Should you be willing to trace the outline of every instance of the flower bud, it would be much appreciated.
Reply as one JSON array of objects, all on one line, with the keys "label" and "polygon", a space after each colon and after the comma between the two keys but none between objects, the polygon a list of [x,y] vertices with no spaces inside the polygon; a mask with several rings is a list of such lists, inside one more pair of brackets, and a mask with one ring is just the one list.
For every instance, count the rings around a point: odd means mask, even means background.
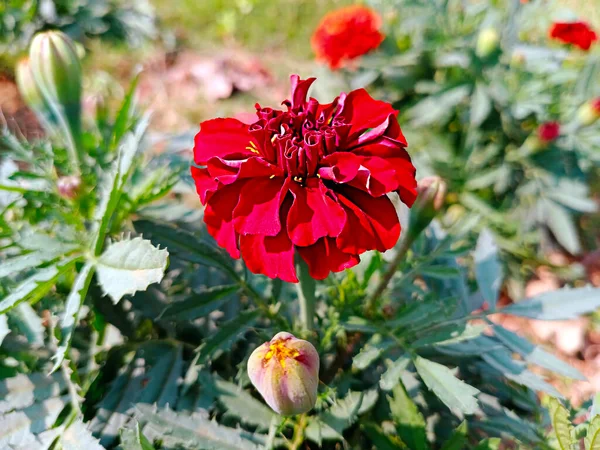
[{"label": "flower bud", "polygon": [[56,117],[54,116],[51,108],[44,98],[38,86],[35,81],[28,58],[22,58],[17,64],[16,69],[16,80],[19,91],[26,105],[35,112],[39,120],[49,133],[53,133],[54,127],[56,123]]},{"label": "flower bud", "polygon": [[481,58],[485,58],[491,55],[498,49],[500,41],[500,37],[498,32],[493,28],[484,28],[479,34],[476,45],[476,55]]},{"label": "flower bud", "polygon": [[540,125],[538,129],[538,137],[541,143],[545,145],[557,139],[560,135],[560,124],[557,122],[547,122]]},{"label": "flower bud", "polygon": [[248,362],[248,374],[252,383],[270,407],[279,414],[288,416],[307,412],[314,407],[316,401],[319,378],[319,356],[313,345],[307,341],[298,339],[288,332],[280,332],[269,341],[258,347],[251,355]]},{"label": "flower bud", "polygon": [[56,110],[55,114],[64,116],[71,129],[72,135],[78,137],[80,132],[82,77],[80,60],[73,42],[68,36],[58,30],[38,33],[32,41],[29,54],[32,73],[41,93],[47,102]]},{"label": "flower bud", "polygon": [[63,176],[58,179],[57,186],[60,196],[67,199],[71,199],[75,198],[78,194],[79,188],[81,184],[81,179],[77,176]]},{"label": "flower bud", "polygon": [[417,198],[410,212],[409,227],[409,233],[416,238],[429,224],[441,209],[444,205],[447,189],[446,183],[438,176],[424,177],[418,184],[417,191]]},{"label": "flower bud", "polygon": [[600,97],[594,99],[583,104],[579,109],[577,113],[577,118],[579,123],[584,126],[588,126],[596,122],[600,117]]}]

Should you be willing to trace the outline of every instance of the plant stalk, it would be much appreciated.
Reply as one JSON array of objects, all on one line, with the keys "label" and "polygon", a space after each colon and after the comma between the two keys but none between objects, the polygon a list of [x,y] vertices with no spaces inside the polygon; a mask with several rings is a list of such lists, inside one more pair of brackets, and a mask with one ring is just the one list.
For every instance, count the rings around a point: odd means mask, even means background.
[{"label": "plant stalk", "polygon": [[298,256],[297,271],[299,281],[296,285],[297,292],[300,309],[300,320],[305,331],[312,331],[314,327],[315,312],[316,306],[316,282],[310,275],[308,266],[304,260]]}]

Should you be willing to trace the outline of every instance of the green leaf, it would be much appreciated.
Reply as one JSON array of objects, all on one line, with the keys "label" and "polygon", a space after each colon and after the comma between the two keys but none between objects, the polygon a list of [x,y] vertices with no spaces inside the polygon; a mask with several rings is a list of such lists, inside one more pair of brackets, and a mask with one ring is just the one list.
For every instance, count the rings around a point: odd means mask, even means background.
[{"label": "green leaf", "polygon": [[454,108],[468,98],[471,88],[468,86],[464,85],[455,87],[441,93],[425,97],[409,110],[408,113],[412,120],[412,125],[416,127],[422,127],[434,124],[440,124],[449,118],[454,111]]},{"label": "green leaf", "polygon": [[597,415],[600,415],[600,392],[595,395],[592,403],[592,407],[590,413],[590,417],[593,418]]},{"label": "green leaf", "polygon": [[596,415],[591,419],[585,439],[585,446],[586,450],[600,450],[600,416]]},{"label": "green leaf", "polygon": [[501,438],[490,438],[482,441],[475,447],[475,450],[498,450],[500,446],[501,442]]},{"label": "green leaf", "polygon": [[172,303],[165,308],[158,318],[162,319],[181,320],[185,321],[194,320],[205,316],[218,309],[225,303],[231,299],[229,295],[235,292],[239,289],[239,285],[226,285],[224,286],[217,286],[209,288],[201,292],[195,293],[183,300]]},{"label": "green leaf", "polygon": [[495,325],[494,330],[496,337],[506,345],[511,350],[520,354],[526,362],[538,365],[561,375],[575,379],[582,380],[586,380],[585,376],[575,368],[564,362],[555,356],[545,351],[541,348],[532,344],[526,339],[500,326]]},{"label": "green leaf", "polygon": [[139,423],[136,422],[134,429],[129,428],[121,429],[120,434],[120,441],[122,450],[155,450],[154,447],[143,434],[140,427]]},{"label": "green leaf", "polygon": [[427,440],[426,425],[426,421],[416,405],[412,400],[406,391],[404,385],[400,382],[393,388],[392,395],[387,397],[392,417],[396,426],[398,434],[404,443],[412,450],[426,450],[430,447]]},{"label": "green leaf", "polygon": [[91,431],[100,438],[100,444],[107,447],[112,446],[117,438],[121,428],[128,423],[134,413],[135,407],[142,403],[155,404],[161,407],[176,404],[178,393],[178,381],[182,374],[184,365],[181,352],[181,348],[168,342],[160,342],[152,341],[140,346],[128,365],[123,367],[98,406],[96,414],[91,423]]},{"label": "green leaf", "polygon": [[544,212],[546,219],[546,223],[560,244],[568,251],[572,254],[577,255],[581,253],[581,245],[576,225],[573,218],[566,208],[550,200],[545,200],[543,203]]},{"label": "green leaf", "polygon": [[386,351],[393,346],[393,341],[389,339],[384,339],[380,334],[374,334],[356,356],[353,359],[352,367],[357,370],[363,370],[367,368],[381,356]]},{"label": "green leaf", "polygon": [[224,405],[227,411],[226,415],[232,416],[240,418],[243,423],[256,426],[263,430],[269,429],[273,419],[276,415],[266,406],[240,387],[234,384],[221,380],[216,380],[215,384],[219,401]]},{"label": "green leaf", "polygon": [[151,239],[156,244],[160,244],[167,248],[172,256],[192,263],[200,264],[211,267],[216,267],[231,275],[236,276],[235,271],[231,265],[230,260],[219,250],[213,246],[203,241],[197,236],[189,232],[168,225],[146,220],[138,220],[134,225],[136,230],[147,238]]},{"label": "green leaf", "polygon": [[27,374],[20,374],[14,377],[0,380],[0,414],[22,409],[32,406],[34,403],[58,397],[62,392],[66,390],[66,382],[61,374],[55,374],[51,376],[40,373]]},{"label": "green leaf", "polygon": [[136,406],[138,420],[144,424],[144,433],[149,439],[160,438],[163,448],[186,448],[232,450],[262,450],[262,444],[264,440],[264,436],[255,435],[240,429],[235,429],[223,426],[199,415],[190,416],[176,413],[168,409],[159,409],[149,405],[141,404]]},{"label": "green leaf", "polygon": [[441,449],[442,450],[463,450],[467,442],[468,437],[467,432],[467,422],[463,421],[456,429],[453,433],[451,437],[445,442]]},{"label": "green leaf", "polygon": [[52,288],[59,277],[65,272],[71,268],[73,264],[77,261],[78,257],[72,257],[57,264],[41,270],[25,280],[14,289],[10,294],[0,301],[0,314],[7,312],[22,302],[27,301],[34,303],[40,299]]},{"label": "green leaf", "polygon": [[0,314],[0,348],[1,346],[3,341],[6,336],[11,332],[8,326],[7,316],[4,314]]},{"label": "green leaf", "polygon": [[209,361],[217,351],[230,348],[248,329],[260,315],[259,310],[253,310],[244,312],[240,314],[235,318],[219,327],[218,331],[213,335],[206,339],[198,349],[198,365],[204,365]]},{"label": "green leaf", "polygon": [[387,369],[382,375],[379,384],[380,388],[385,391],[390,391],[399,383],[401,375],[408,367],[411,361],[409,357],[403,355],[393,362],[389,364]]},{"label": "green leaf", "polygon": [[443,266],[426,266],[419,269],[419,274],[433,278],[440,279],[448,279],[457,277],[461,275],[461,271],[456,268],[449,267]]},{"label": "green leaf", "polygon": [[570,421],[569,414],[562,404],[556,398],[549,398],[549,412],[552,425],[557,438],[557,440],[561,450],[572,450],[573,440],[572,442],[571,433],[573,427]]},{"label": "green leaf", "polygon": [[7,277],[25,270],[34,268],[51,262],[71,251],[75,250],[77,248],[75,245],[72,245],[61,248],[36,251],[22,255],[17,256],[9,259],[0,264],[0,278]]},{"label": "green leaf", "polygon": [[444,366],[416,355],[414,362],[417,371],[428,388],[435,393],[442,402],[451,409],[457,409],[466,414],[474,414],[477,409],[478,403],[475,397],[480,391],[455,377],[451,370]]},{"label": "green leaf", "polygon": [[530,299],[514,303],[500,310],[502,313],[542,320],[563,320],[574,319],[584,314],[591,313],[600,307],[600,288],[583,287],[574,289],[566,288],[544,293],[536,296]]},{"label": "green leaf", "polygon": [[32,347],[40,347],[44,345],[44,337],[45,329],[39,316],[30,304],[26,303],[20,303],[17,307],[8,312],[9,322],[12,326],[13,330],[19,334],[24,336]]},{"label": "green leaf", "polygon": [[387,435],[377,424],[368,422],[361,425],[361,428],[366,436],[367,436],[373,445],[377,450],[410,450],[396,435]]},{"label": "green leaf", "polygon": [[430,346],[442,346],[454,344],[479,337],[487,327],[486,325],[482,324],[475,325],[469,323],[465,324],[452,324],[442,328],[411,343],[411,347],[416,348]]},{"label": "green leaf", "polygon": [[484,85],[480,83],[477,83],[471,98],[471,106],[470,123],[472,127],[477,128],[485,121],[491,112],[492,108],[491,100]]},{"label": "green leaf", "polygon": [[474,255],[476,280],[483,296],[492,311],[496,309],[496,305],[503,279],[503,267],[499,257],[499,252],[498,247],[495,242],[493,234],[488,230],[484,228],[479,237]]},{"label": "green leaf", "polygon": [[324,440],[337,440],[342,439],[343,432],[357,421],[359,416],[370,410],[375,404],[378,398],[378,393],[376,388],[368,391],[360,392],[351,391],[343,399],[339,399],[327,410],[320,413],[317,417],[310,420],[306,432],[307,438],[319,444]]},{"label": "green leaf", "polygon": [[98,259],[96,263],[97,279],[105,294],[110,296],[115,304],[125,295],[144,290],[151,284],[161,282],[168,263],[168,251],[164,249],[159,249],[153,246],[150,241],[138,237],[131,240],[122,241],[111,244]]},{"label": "green leaf", "polygon": [[70,347],[73,334],[77,321],[80,310],[85,300],[94,272],[94,266],[90,263],[86,263],[79,273],[66,300],[65,310],[60,322],[61,336],[60,342],[53,358],[55,362],[52,372],[58,370],[63,362]]},{"label": "green leaf", "polygon": [[71,425],[61,434],[60,443],[62,447],[62,450],[105,450],[99,443],[98,440],[93,437],[91,433],[82,421],[78,420]]},{"label": "green leaf", "polygon": [[113,150],[118,145],[127,130],[131,125],[131,119],[133,115],[135,94],[139,78],[139,74],[134,77],[119,109],[113,126],[112,145]]}]

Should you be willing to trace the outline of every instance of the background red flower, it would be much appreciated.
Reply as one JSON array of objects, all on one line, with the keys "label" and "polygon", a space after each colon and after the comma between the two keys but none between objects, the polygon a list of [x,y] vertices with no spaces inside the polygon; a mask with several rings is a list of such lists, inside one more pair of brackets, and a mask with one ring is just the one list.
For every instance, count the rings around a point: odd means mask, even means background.
[{"label": "background red flower", "polygon": [[540,125],[538,129],[538,136],[541,141],[545,143],[551,142],[558,138],[560,134],[560,124],[557,122],[547,122]]},{"label": "background red flower", "polygon": [[381,17],[374,11],[364,6],[354,5],[333,11],[323,17],[312,36],[311,43],[318,60],[325,62],[333,69],[339,68],[347,61],[363,55],[377,48],[385,37],[379,30],[381,26]]},{"label": "background red flower", "polygon": [[576,22],[555,22],[551,27],[549,33],[550,37],[561,41],[565,43],[573,44],[583,50],[589,50],[592,43],[598,40],[597,35],[587,23],[582,21]]},{"label": "background red flower", "polygon": [[257,120],[250,126],[231,118],[210,120],[203,123],[195,139],[194,160],[201,168],[191,167],[201,201],[206,205],[204,219],[210,235],[235,258],[243,257],[250,271],[292,282],[298,281],[294,261],[296,251],[307,263],[312,277],[319,279],[357,264],[360,254],[368,250],[384,251],[394,246],[400,236],[400,225],[395,208],[386,194],[396,192],[404,203],[411,206],[416,197],[415,169],[405,148],[407,143],[397,122],[397,112],[387,103],[375,100],[363,89],[340,95],[331,103],[323,105],[313,98],[306,100],[307,92],[314,79],[301,80],[295,74],[292,78],[292,97],[284,103],[288,110],[279,110],[257,106]]}]

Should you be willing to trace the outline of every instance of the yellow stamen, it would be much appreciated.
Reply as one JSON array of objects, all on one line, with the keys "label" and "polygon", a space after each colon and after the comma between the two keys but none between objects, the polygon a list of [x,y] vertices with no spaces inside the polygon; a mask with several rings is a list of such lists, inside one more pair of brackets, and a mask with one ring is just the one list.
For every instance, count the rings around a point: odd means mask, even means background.
[{"label": "yellow stamen", "polygon": [[274,174],[269,177],[271,179],[275,178],[275,174]]},{"label": "yellow stamen", "polygon": [[280,340],[270,344],[268,351],[263,358],[263,363],[265,364],[269,362],[272,358],[276,358],[282,368],[285,368],[286,363],[286,359],[291,358],[296,358],[300,356],[300,352],[296,349],[290,348],[286,346],[286,341]]}]

